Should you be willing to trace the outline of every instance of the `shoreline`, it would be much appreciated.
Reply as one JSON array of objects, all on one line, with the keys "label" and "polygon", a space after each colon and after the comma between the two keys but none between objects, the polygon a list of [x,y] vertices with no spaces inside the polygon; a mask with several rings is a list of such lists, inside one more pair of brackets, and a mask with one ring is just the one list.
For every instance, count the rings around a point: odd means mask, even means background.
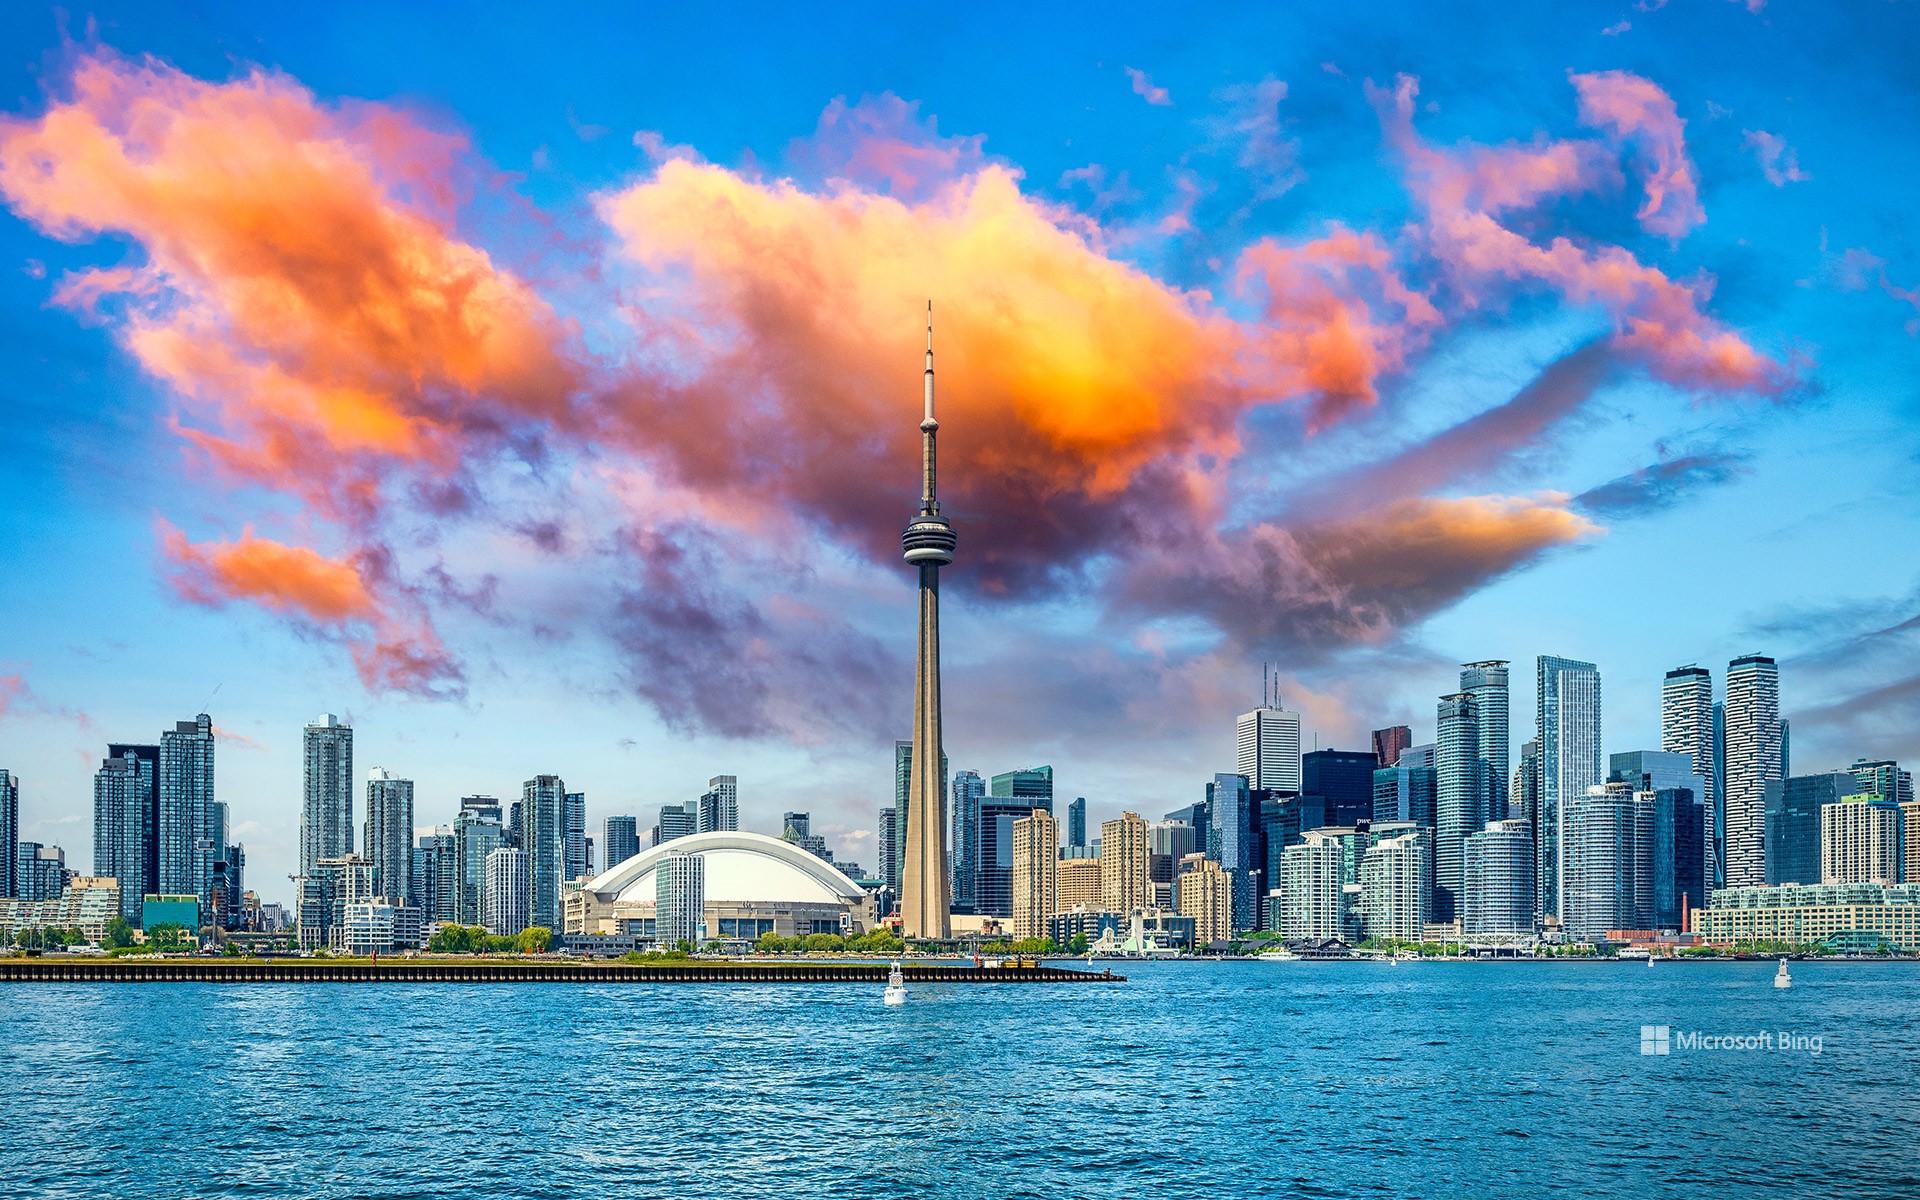
[{"label": "shoreline", "polygon": [[[775,983],[787,984],[886,983],[888,964],[773,962],[711,960],[641,963],[522,960],[393,959],[379,960],[201,957],[164,958],[44,956],[0,959],[0,984],[103,982],[313,983],[472,982],[529,983]],[[1048,966],[985,968],[902,963],[901,972],[908,983],[1027,984],[1119,983],[1127,977],[1111,972]]]}]

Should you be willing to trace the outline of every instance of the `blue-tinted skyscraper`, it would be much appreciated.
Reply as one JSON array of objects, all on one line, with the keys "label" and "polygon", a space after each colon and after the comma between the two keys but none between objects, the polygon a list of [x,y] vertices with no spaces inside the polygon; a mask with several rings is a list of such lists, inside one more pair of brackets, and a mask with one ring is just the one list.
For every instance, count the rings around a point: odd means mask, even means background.
[{"label": "blue-tinted skyscraper", "polygon": [[1373,774],[1372,822],[1411,822],[1430,830],[1435,828],[1437,800],[1437,769],[1425,766],[1403,765],[1376,770]]},{"label": "blue-tinted skyscraper", "polygon": [[412,881],[414,810],[414,786],[412,780],[400,779],[383,768],[373,768],[368,777],[366,824],[364,835],[365,856],[375,867],[379,894],[404,903],[414,891]]},{"label": "blue-tinted skyscraper", "polygon": [[603,828],[604,860],[603,869],[611,869],[640,853],[637,818],[627,815],[611,815],[605,818]]},{"label": "blue-tinted skyscraper", "polygon": [[354,781],[352,727],[329,712],[318,716],[303,729],[303,796],[300,825],[300,874],[309,876],[321,860],[339,858],[352,853],[354,844],[352,824]]},{"label": "blue-tinted skyscraper", "polygon": [[1084,797],[1078,797],[1068,805],[1066,827],[1067,839],[1065,845],[1073,847],[1087,847],[1087,839],[1086,801]]},{"label": "blue-tinted skyscraper", "polygon": [[1603,785],[1600,676],[1596,664],[1551,656],[1537,658],[1537,724],[1540,760],[1540,808],[1536,853],[1541,857],[1536,877],[1542,916],[1565,920],[1561,882],[1567,865],[1567,849],[1562,835],[1563,805],[1571,797],[1584,797],[1588,788]]},{"label": "blue-tinted skyscraper", "polygon": [[558,930],[560,925],[562,888],[567,861],[564,782],[556,775],[540,775],[524,783],[521,810],[528,899],[526,911],[529,926]]},{"label": "blue-tinted skyscraper", "polygon": [[972,913],[976,911],[980,862],[980,832],[981,808],[986,792],[985,780],[977,771],[963,770],[952,777],[953,835],[952,839],[953,903],[955,912]]},{"label": "blue-tinted skyscraper", "polygon": [[1348,826],[1371,819],[1373,797],[1373,777],[1377,761],[1372,751],[1350,751],[1324,749],[1306,753],[1302,759],[1302,793],[1320,797],[1324,803],[1327,825]]},{"label": "blue-tinted skyscraper", "polygon": [[586,832],[586,808],[584,792],[567,792],[564,799],[564,836],[566,849],[565,880],[582,878],[588,875],[590,866],[588,848],[589,843]]},{"label": "blue-tinted skyscraper", "polygon": [[1461,900],[1464,883],[1465,840],[1486,828],[1487,766],[1480,754],[1481,742],[1477,720],[1477,702],[1471,694],[1459,693],[1441,698],[1437,707],[1437,754],[1433,916],[1442,923],[1461,917]]},{"label": "blue-tinted skyscraper", "polygon": [[212,823],[215,783],[214,737],[210,717],[202,712],[194,721],[176,723],[175,729],[163,733],[159,759],[158,850],[159,868],[156,886],[162,894],[193,895],[199,897],[203,910],[212,909],[212,865],[216,853]]},{"label": "blue-tinted skyscraper", "polygon": [[1206,853],[1209,858],[1217,862],[1232,880],[1233,927],[1237,930],[1254,929],[1256,900],[1254,893],[1255,863],[1252,857],[1255,850],[1251,790],[1245,774],[1217,774],[1207,788],[1207,801],[1211,822]]},{"label": "blue-tinted skyscraper", "polygon": [[1817,884],[1822,882],[1821,843],[1821,809],[1826,805],[1840,803],[1847,796],[1858,791],[1858,777],[1852,772],[1838,771],[1766,781],[1763,790],[1766,846],[1766,883],[1770,885],[1793,884]]},{"label": "blue-tinted skyscraper", "polygon": [[0,861],[0,888],[0,897],[11,898],[19,895],[20,887],[15,849],[19,842],[19,816],[18,781],[8,770],[0,770]]},{"label": "blue-tinted skyscraper", "polygon": [[1460,675],[1460,691],[1473,697],[1478,738],[1478,755],[1486,765],[1485,809],[1489,821],[1503,820],[1507,815],[1511,751],[1510,722],[1509,667],[1507,660],[1487,660],[1463,665]]},{"label": "blue-tinted skyscraper", "polygon": [[106,757],[94,779],[94,875],[116,879],[120,885],[121,915],[131,922],[139,922],[143,896],[152,891],[148,867],[150,843],[157,748],[151,757],[144,757],[125,747],[122,755]]}]

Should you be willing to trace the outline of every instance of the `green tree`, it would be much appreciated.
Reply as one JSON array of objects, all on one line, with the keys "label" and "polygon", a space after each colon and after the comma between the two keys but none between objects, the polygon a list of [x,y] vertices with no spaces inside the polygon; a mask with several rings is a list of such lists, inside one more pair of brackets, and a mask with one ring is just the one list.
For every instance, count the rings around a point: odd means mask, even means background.
[{"label": "green tree", "polygon": [[691,940],[683,938],[676,943],[675,948],[683,956],[694,952],[695,946]]},{"label": "green tree", "polygon": [[131,924],[123,917],[116,916],[106,924],[103,940],[105,947],[111,949],[130,947],[135,941]]},{"label": "green tree", "polygon": [[814,933],[806,936],[804,940],[804,949],[810,952],[842,952],[846,947],[845,939],[838,934]]},{"label": "green tree", "polygon": [[514,948],[522,953],[535,954],[546,953],[551,947],[553,940],[552,929],[536,926],[521,931],[514,939]]},{"label": "green tree", "polygon": [[1068,948],[1073,955],[1079,956],[1087,953],[1091,944],[1091,940],[1088,934],[1084,932],[1077,932],[1069,939]]}]

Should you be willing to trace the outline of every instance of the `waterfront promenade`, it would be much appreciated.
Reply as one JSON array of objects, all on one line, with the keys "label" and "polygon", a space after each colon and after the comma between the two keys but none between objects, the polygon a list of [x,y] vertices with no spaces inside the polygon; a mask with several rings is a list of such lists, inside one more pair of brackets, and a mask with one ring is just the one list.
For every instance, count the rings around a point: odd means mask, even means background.
[{"label": "waterfront promenade", "polygon": [[[758,984],[885,983],[890,966],[886,962],[854,963],[765,962],[697,959],[635,963],[523,959],[390,959],[376,960],[296,958],[107,958],[88,956],[46,956],[0,959],[0,983],[144,982],[257,983],[721,983]],[[979,984],[1059,984],[1124,982],[1125,977],[1114,973],[1039,965],[986,967],[905,963],[901,972],[908,983]]]}]

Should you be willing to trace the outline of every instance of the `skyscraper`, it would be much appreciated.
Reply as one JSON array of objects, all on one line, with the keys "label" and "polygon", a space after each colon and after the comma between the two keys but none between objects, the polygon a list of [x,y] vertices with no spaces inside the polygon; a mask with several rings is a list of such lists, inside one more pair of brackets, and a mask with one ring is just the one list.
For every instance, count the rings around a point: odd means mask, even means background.
[{"label": "skyscraper", "polygon": [[1774,659],[1754,653],[1731,661],[1726,679],[1725,722],[1725,870],[1727,887],[1763,886],[1766,879],[1764,835],[1765,821],[1764,795],[1766,782],[1783,778],[1782,767],[1778,669]]},{"label": "skyscraper", "polygon": [[1523,742],[1519,759],[1513,769],[1509,791],[1508,817],[1526,820],[1537,838],[1540,801],[1540,765],[1539,742],[1537,738]]},{"label": "skyscraper", "polygon": [[19,895],[18,869],[14,849],[19,841],[19,791],[17,778],[6,770],[0,770],[0,898],[13,898]]},{"label": "skyscraper", "polygon": [[1435,867],[1433,913],[1436,920],[1447,923],[1460,917],[1464,872],[1464,845],[1467,838],[1484,829],[1487,822],[1487,763],[1482,759],[1476,697],[1464,692],[1442,697],[1437,704],[1438,765],[1436,770]]},{"label": "skyscraper", "polygon": [[1897,804],[1906,804],[1914,799],[1912,771],[1900,768],[1897,761],[1859,759],[1847,770],[1855,776],[1858,786],[1856,790],[1861,793],[1873,793]]},{"label": "skyscraper", "polygon": [[[491,797],[465,797],[453,827],[454,852],[449,889],[453,920],[463,925],[492,924],[487,915],[486,892],[490,855],[505,844],[505,831],[500,803]],[[512,869],[524,890],[525,860],[523,856]],[[524,898],[515,902],[524,928]],[[449,879],[448,872],[442,871],[442,879]]]},{"label": "skyscraper", "polygon": [[118,880],[122,917],[138,924],[144,895],[152,891],[147,870],[146,830],[150,828],[155,761],[143,758],[130,750],[120,756],[105,758],[94,779],[94,875]]},{"label": "skyscraper", "polygon": [[1650,792],[1635,793],[1627,783],[1590,786],[1581,796],[1564,798],[1565,831],[1564,923],[1567,936],[1582,941],[1598,940],[1614,929],[1646,929],[1652,924],[1655,838],[1655,795]]},{"label": "skyscraper", "polygon": [[1359,871],[1359,925],[1363,937],[1421,941],[1425,926],[1431,918],[1431,830],[1396,822],[1389,836],[1376,838],[1363,854]]},{"label": "skyscraper", "polygon": [[1377,770],[1373,774],[1373,794],[1370,818],[1372,822],[1410,822],[1431,829],[1435,828],[1437,795],[1437,769],[1425,766],[1401,765]]},{"label": "skyscraper", "polygon": [[1238,773],[1247,777],[1251,789],[1299,792],[1302,788],[1302,743],[1300,714],[1276,706],[1263,699],[1262,707],[1236,717],[1236,741]]},{"label": "skyscraper", "polygon": [[1054,794],[1054,769],[1049,764],[992,775],[988,793],[991,797],[1024,800],[1033,807],[1042,808],[1051,813]]},{"label": "skyscraper", "polygon": [[1377,768],[1383,769],[1392,767],[1397,763],[1400,753],[1412,746],[1410,726],[1396,725],[1372,731],[1371,740]]},{"label": "skyscraper", "polygon": [[1326,814],[1326,824],[1349,825],[1369,820],[1371,814],[1376,760],[1371,751],[1348,751],[1329,748],[1310,752],[1302,756],[1302,794],[1319,797]]},{"label": "skyscraper", "polygon": [[131,890],[134,915],[129,918],[138,924],[141,900],[144,895],[157,893],[159,865],[158,848],[160,752],[158,744],[131,744],[109,743],[108,759],[134,759],[132,769],[139,778],[143,801],[139,814],[140,830],[138,837],[140,868],[137,885],[131,888],[123,880],[121,888],[123,903]]},{"label": "skyscraper", "polygon": [[1891,886],[1902,882],[1902,812],[1895,802],[1874,793],[1855,793],[1844,797],[1838,802],[1824,805],[1821,810],[1821,883],[1826,884],[1874,883]]},{"label": "skyscraper", "polygon": [[1601,682],[1596,664],[1551,656],[1537,658],[1537,734],[1540,768],[1540,807],[1536,827],[1538,909],[1542,916],[1565,920],[1561,883],[1566,869],[1567,853],[1562,836],[1564,801],[1602,783]]},{"label": "skyscraper", "polygon": [[1206,844],[1206,857],[1219,864],[1230,880],[1232,892],[1232,928],[1238,930],[1255,928],[1256,872],[1264,870],[1264,864],[1254,861],[1252,798],[1246,775],[1221,773],[1207,785],[1207,807],[1211,822]]},{"label": "skyscraper", "polygon": [[566,790],[563,780],[555,775],[540,775],[524,783],[521,803],[522,849],[526,852],[525,868],[528,891],[527,916],[528,926],[560,930],[562,884],[567,863],[564,809]]},{"label": "skyscraper", "polygon": [[403,902],[412,894],[413,886],[411,878],[414,816],[414,786],[412,781],[399,778],[383,768],[374,768],[369,774],[367,785],[367,810],[364,837],[365,855],[376,869],[378,894]]},{"label": "skyscraper", "polygon": [[1718,830],[1720,826],[1721,801],[1711,672],[1706,668],[1691,664],[1667,671],[1661,689],[1661,750],[1690,755],[1694,773],[1700,776],[1704,790],[1700,797],[1704,815],[1706,837],[1704,875],[1706,887],[1713,887],[1721,876],[1721,860]]},{"label": "skyscraper", "polygon": [[309,874],[320,860],[343,857],[353,851],[352,817],[354,784],[352,727],[329,712],[312,720],[303,730],[303,798],[300,827],[300,872]]},{"label": "skyscraper", "polygon": [[609,870],[640,853],[637,818],[626,815],[610,815],[605,818],[603,826],[603,842],[604,870]]},{"label": "skyscraper", "polygon": [[656,867],[656,938],[664,945],[684,940],[698,943],[705,934],[705,902],[704,857],[697,853],[670,849]]},{"label": "skyscraper", "polygon": [[177,722],[174,729],[163,732],[160,749],[158,780],[159,799],[157,832],[159,871],[156,885],[161,893],[199,896],[204,911],[212,909],[212,865],[216,853],[212,827],[215,780],[214,738],[210,716],[202,712],[193,721]]},{"label": "skyscraper", "polygon": [[698,801],[680,804],[664,805],[660,809],[654,832],[656,836],[653,844],[658,845],[676,838],[693,835],[697,830],[697,817]]},{"label": "skyscraper", "polygon": [[584,792],[567,792],[564,798],[564,812],[565,868],[564,879],[569,881],[586,877],[590,872],[589,849],[590,842],[586,833],[586,806]]},{"label": "skyscraper", "polygon": [[978,771],[964,770],[954,774],[951,786],[953,809],[952,867],[953,879],[952,900],[954,911],[971,914],[976,911],[980,862],[980,826],[982,801],[986,793],[986,783]]},{"label": "skyscraper", "polygon": [[1536,864],[1531,825],[1521,818],[1493,821],[1465,840],[1463,855],[1463,900],[1461,906],[1462,934],[1466,939],[1482,941],[1529,937],[1534,933],[1535,887],[1533,877]]},{"label": "skyscraper", "polygon": [[1857,778],[1850,772],[1835,771],[1766,782],[1762,791],[1765,816],[1765,882],[1769,885],[1798,884],[1812,885],[1821,882],[1821,811],[1827,805],[1836,804],[1857,790]]},{"label": "skyscraper", "polygon": [[696,832],[737,831],[739,827],[737,788],[737,778],[732,775],[720,775],[710,779],[707,790],[698,800]]},{"label": "skyscraper", "polygon": [[880,810],[877,823],[877,864],[875,877],[888,883],[888,887],[894,887],[893,881],[897,879],[899,871],[897,810],[890,806]]},{"label": "skyscraper", "polygon": [[502,845],[491,851],[484,861],[483,914],[484,926],[491,934],[509,936],[517,934],[530,926],[528,906],[530,891],[528,876],[528,851]]},{"label": "skyscraper", "polygon": [[903,558],[917,569],[919,580],[919,631],[916,660],[915,724],[911,780],[901,890],[902,934],[909,938],[944,940],[950,935],[951,885],[947,843],[945,760],[942,729],[939,638],[939,569],[953,561],[957,542],[952,523],[940,514],[936,484],[936,431],[932,337],[932,307],[929,301],[924,386],[921,507],[902,534]]},{"label": "skyscraper", "polygon": [[1077,797],[1068,805],[1066,826],[1067,838],[1067,845],[1073,847],[1087,847],[1087,805],[1084,797]]},{"label": "skyscraper", "polygon": [[1509,666],[1507,660],[1488,660],[1463,665],[1460,676],[1460,691],[1474,698],[1479,757],[1486,766],[1484,807],[1488,821],[1504,820],[1507,815],[1511,745],[1510,739]]},{"label": "skyscraper", "polygon": [[1102,905],[1107,911],[1124,914],[1135,908],[1147,906],[1150,901],[1147,824],[1137,813],[1125,812],[1120,818],[1103,822],[1100,860],[1102,877]]},{"label": "skyscraper", "polygon": [[1057,879],[1059,852],[1058,825],[1050,813],[1037,809],[1012,823],[1011,919],[1014,937],[1018,939],[1039,938],[1047,935],[1049,920],[1057,910]]}]

